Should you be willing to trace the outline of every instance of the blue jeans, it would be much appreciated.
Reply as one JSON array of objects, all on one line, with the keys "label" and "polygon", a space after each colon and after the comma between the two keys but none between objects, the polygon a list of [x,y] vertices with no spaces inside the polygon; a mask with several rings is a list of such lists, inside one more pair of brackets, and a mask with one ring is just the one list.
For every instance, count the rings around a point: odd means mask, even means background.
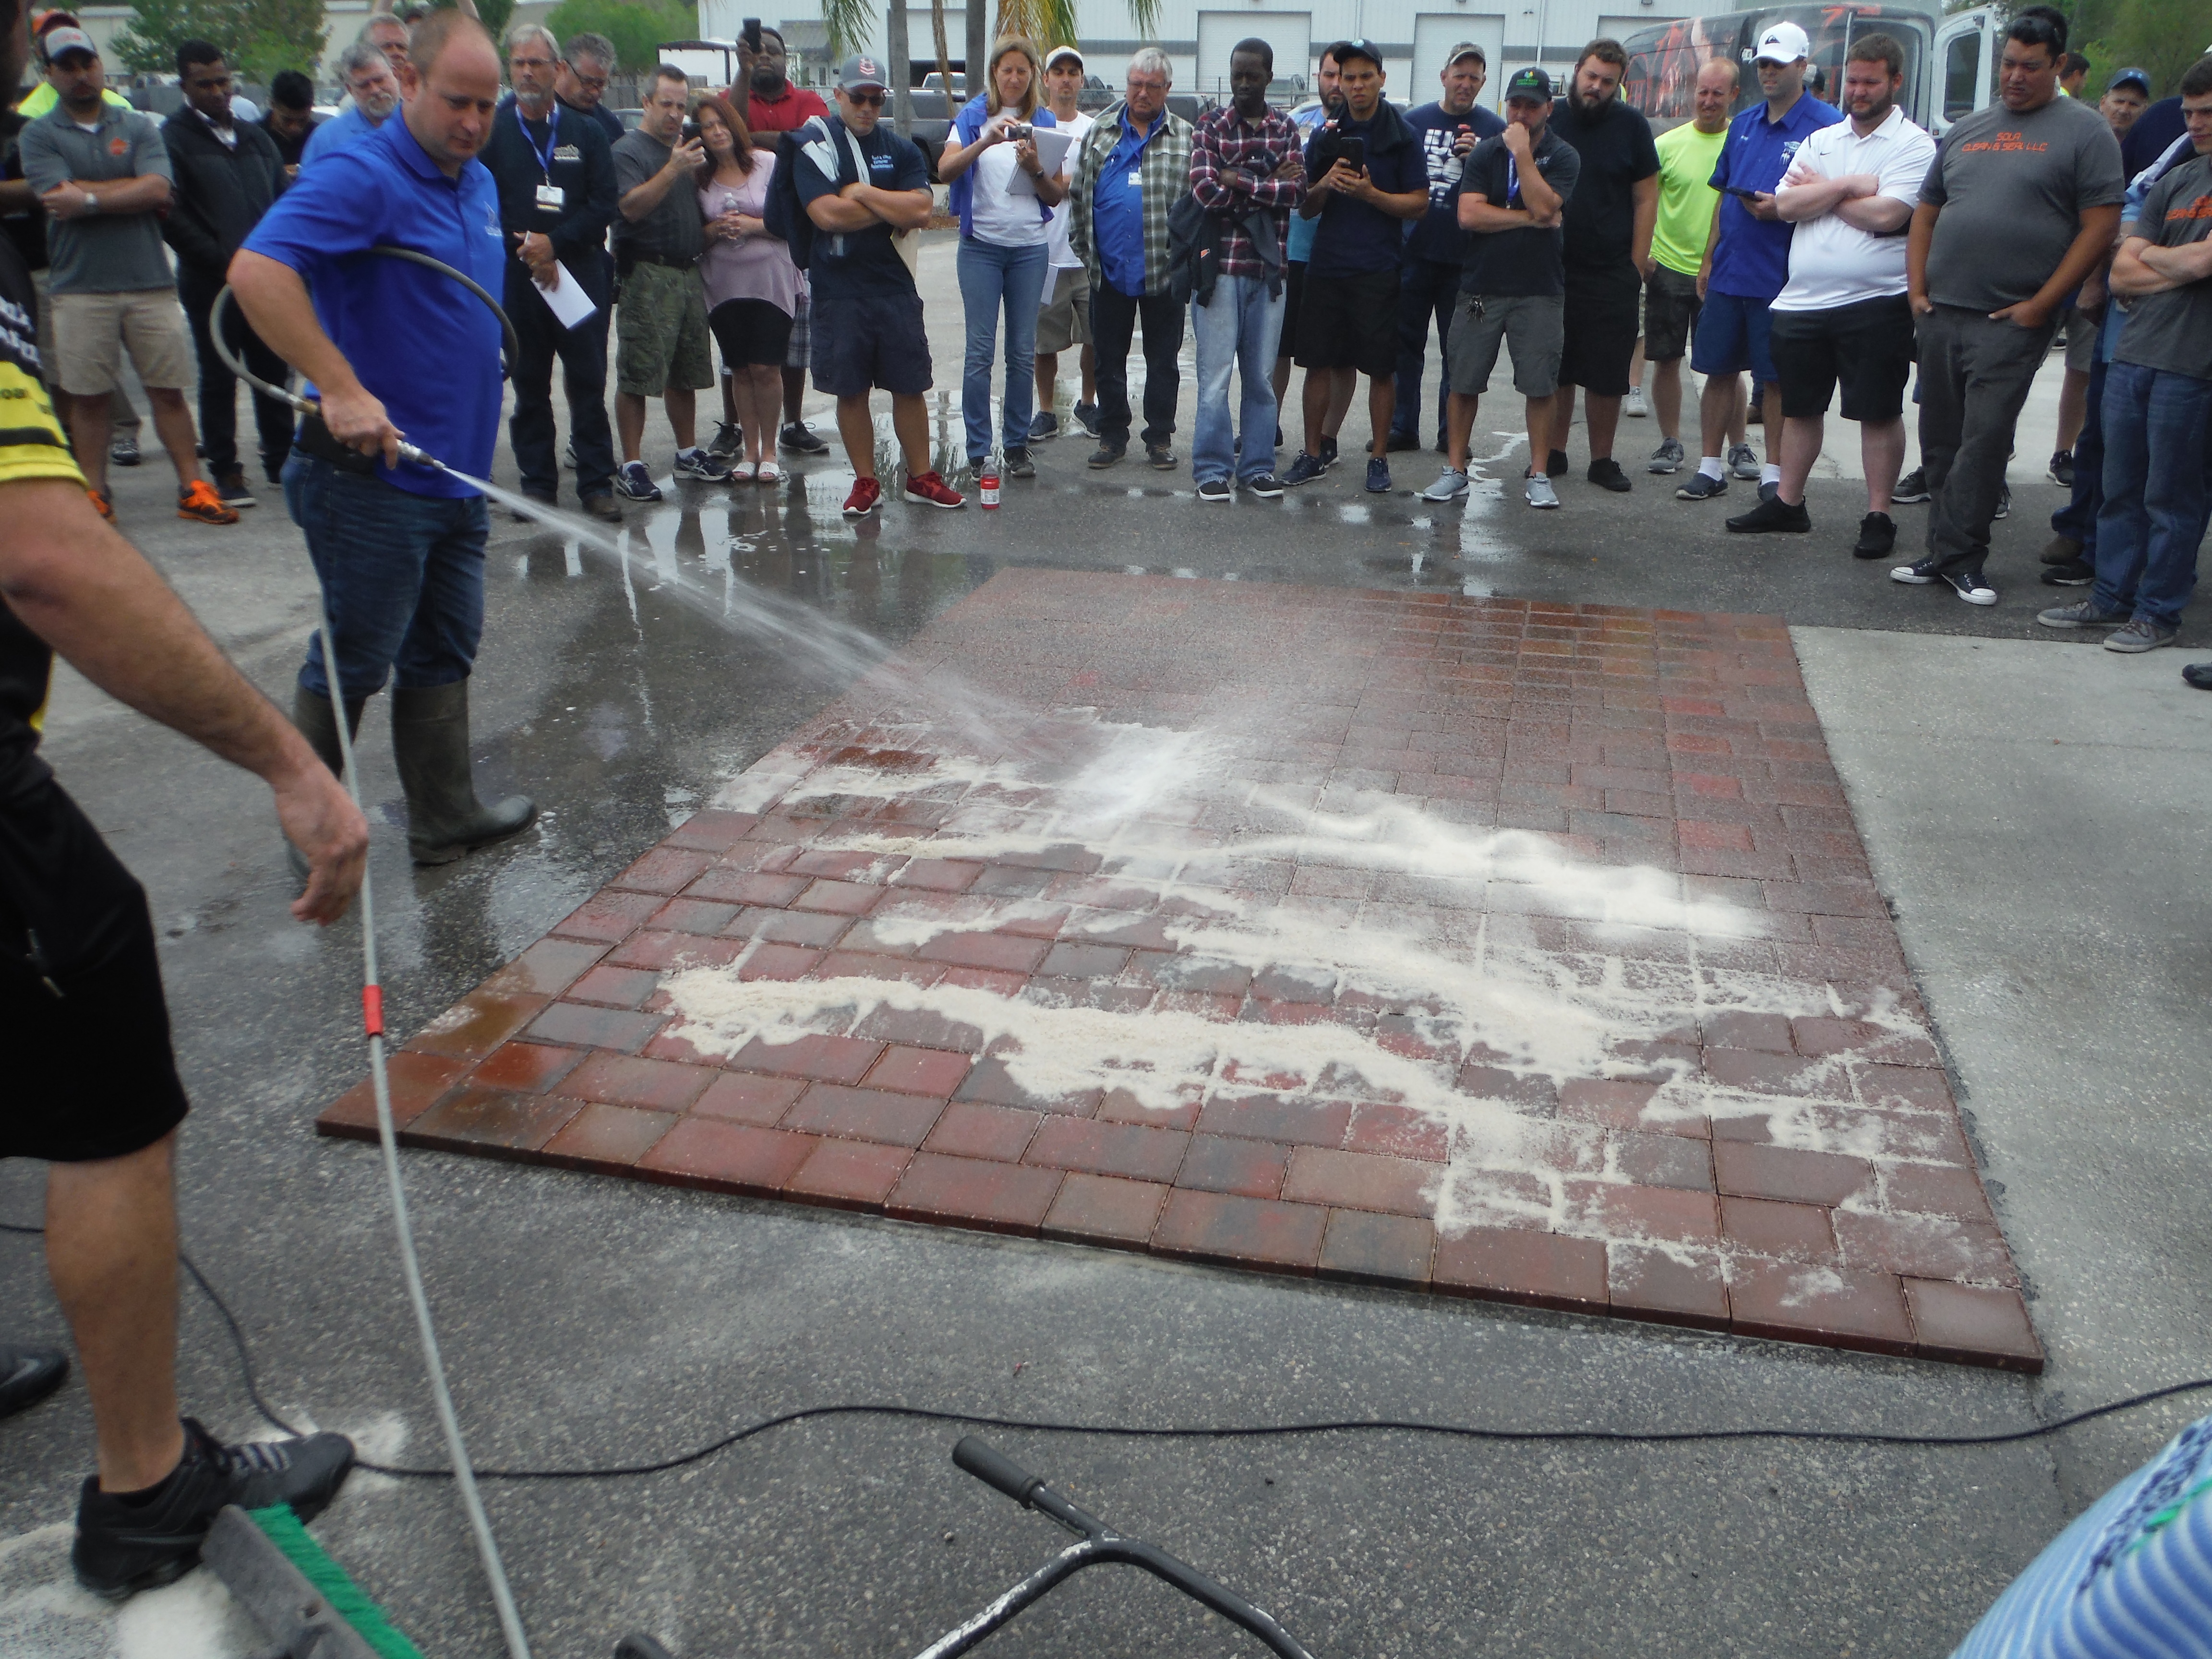
[{"label": "blue jeans", "polygon": [[958,246],[957,271],[964,306],[967,332],[963,404],[967,451],[971,464],[983,459],[991,451],[990,393],[999,313],[1003,307],[1006,316],[1006,386],[1003,401],[1002,448],[1026,447],[1034,406],[1034,359],[1038,316],[1048,270],[1048,249],[1044,243],[1019,247],[1002,246],[963,236]]},{"label": "blue jeans", "polygon": [[[1211,304],[1200,306],[1194,298],[1192,311],[1198,390],[1192,475],[1198,483],[1227,480],[1234,465],[1240,481],[1258,477],[1272,472],[1278,407],[1271,383],[1285,303],[1280,291],[1271,296],[1266,277],[1218,276]],[[1242,386],[1241,413],[1233,428],[1229,408],[1231,372],[1238,373]],[[1239,430],[1246,436],[1241,456],[1235,453],[1235,434]]]},{"label": "blue jeans", "polygon": [[[401,689],[427,689],[456,683],[470,675],[483,629],[488,514],[484,497],[448,498],[415,495],[295,451],[283,468],[283,483],[288,511],[304,532],[336,640],[339,676],[348,703],[381,690],[388,677]],[[318,696],[330,696],[318,629],[298,677],[301,687]]]},{"label": "blue jeans", "polygon": [[2212,380],[2115,361],[2107,369],[2103,409],[2105,501],[2097,520],[2095,603],[2106,610],[2118,610],[2132,601],[2134,616],[2175,627],[2196,584],[2197,548],[2206,529],[2208,425],[2212,425]]}]

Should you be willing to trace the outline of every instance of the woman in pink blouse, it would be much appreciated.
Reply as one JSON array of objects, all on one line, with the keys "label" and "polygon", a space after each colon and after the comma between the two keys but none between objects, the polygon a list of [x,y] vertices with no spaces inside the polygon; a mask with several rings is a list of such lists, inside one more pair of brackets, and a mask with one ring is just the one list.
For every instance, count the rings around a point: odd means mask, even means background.
[{"label": "woman in pink blouse", "polygon": [[776,484],[782,477],[773,455],[781,398],[781,375],[802,279],[782,239],[769,234],[762,216],[777,157],[772,151],[755,147],[742,118],[725,98],[709,95],[698,100],[694,112],[707,156],[696,179],[706,246],[698,262],[706,292],[709,324],[729,372],[748,458],[731,466],[731,482]]}]

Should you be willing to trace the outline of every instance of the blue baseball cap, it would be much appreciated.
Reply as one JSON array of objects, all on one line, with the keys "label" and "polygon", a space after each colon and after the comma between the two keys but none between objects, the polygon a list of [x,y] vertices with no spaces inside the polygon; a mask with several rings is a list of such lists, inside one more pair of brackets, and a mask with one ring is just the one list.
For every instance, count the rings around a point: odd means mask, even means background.
[{"label": "blue baseball cap", "polygon": [[2118,70],[2108,82],[2106,91],[2113,90],[2125,85],[2131,85],[2139,88],[2147,99],[2151,95],[2151,84],[2147,70],[2139,67],[2125,67]]}]

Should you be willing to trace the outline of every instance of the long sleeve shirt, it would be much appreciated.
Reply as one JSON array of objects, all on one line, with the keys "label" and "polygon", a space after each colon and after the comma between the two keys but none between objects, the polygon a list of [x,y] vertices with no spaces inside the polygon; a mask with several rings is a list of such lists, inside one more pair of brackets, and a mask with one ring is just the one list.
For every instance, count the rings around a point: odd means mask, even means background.
[{"label": "long sleeve shirt", "polygon": [[1208,112],[1198,122],[1192,142],[1188,185],[1201,207],[1225,216],[1225,233],[1216,267],[1220,275],[1258,279],[1267,271],[1246,224],[1252,210],[1266,209],[1273,217],[1279,250],[1286,240],[1291,213],[1302,203],[1306,190],[1303,165],[1291,179],[1274,176],[1286,157],[1303,157],[1303,134],[1287,114],[1270,107],[1256,125],[1247,122],[1232,104]]}]

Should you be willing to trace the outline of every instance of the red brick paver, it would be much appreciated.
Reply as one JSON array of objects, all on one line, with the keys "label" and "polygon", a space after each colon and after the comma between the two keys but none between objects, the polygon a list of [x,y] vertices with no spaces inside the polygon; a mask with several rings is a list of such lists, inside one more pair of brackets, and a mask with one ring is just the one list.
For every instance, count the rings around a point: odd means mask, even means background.
[{"label": "red brick paver", "polygon": [[[1408,594],[1004,571],[393,1055],[394,1108],[408,1144],[1273,1271],[2021,1370],[2043,1363],[2015,1273],[1784,630],[1773,619]],[[374,1134],[365,1085],[323,1113],[325,1133]]]}]

